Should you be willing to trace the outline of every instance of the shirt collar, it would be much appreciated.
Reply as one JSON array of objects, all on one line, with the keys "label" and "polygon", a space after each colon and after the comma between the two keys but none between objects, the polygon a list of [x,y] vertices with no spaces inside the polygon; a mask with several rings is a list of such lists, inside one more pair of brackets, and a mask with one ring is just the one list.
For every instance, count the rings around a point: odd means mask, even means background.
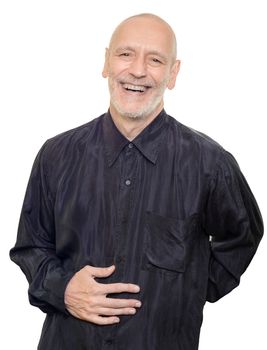
[{"label": "shirt collar", "polygon": [[111,116],[109,111],[104,115],[103,120],[103,131],[105,148],[105,152],[107,156],[109,166],[112,166],[118,157],[123,148],[130,143],[134,144],[138,149],[148,160],[154,164],[156,164],[159,149],[161,142],[164,138],[164,134],[166,129],[167,121],[167,115],[164,108],[159,114],[133,141],[129,141],[117,128]]}]

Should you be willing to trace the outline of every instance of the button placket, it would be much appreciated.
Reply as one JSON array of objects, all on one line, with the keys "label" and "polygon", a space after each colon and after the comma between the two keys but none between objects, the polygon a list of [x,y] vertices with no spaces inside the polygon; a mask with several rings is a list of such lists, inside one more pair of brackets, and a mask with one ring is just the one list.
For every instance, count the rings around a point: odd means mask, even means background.
[{"label": "button placket", "polygon": [[125,247],[127,243],[128,237],[128,222],[131,215],[131,211],[134,192],[134,182],[136,169],[137,155],[135,147],[128,144],[124,149],[121,155],[121,167],[122,165],[121,173],[121,182],[119,198],[118,215],[118,222],[116,249],[115,256],[116,254],[116,263],[118,264],[116,268],[116,272],[119,279],[119,274],[123,279],[123,273],[125,266]]},{"label": "button placket", "polygon": [[[129,159],[127,158],[133,156],[133,150],[134,146],[133,143],[129,143],[128,146],[128,148],[126,150],[127,162],[126,160],[126,168],[129,169],[132,167],[128,165],[127,164],[128,163],[130,164],[133,160],[134,159]],[[124,182],[126,186],[130,186],[132,182],[131,178],[129,176],[128,179],[126,174],[126,178]]]}]

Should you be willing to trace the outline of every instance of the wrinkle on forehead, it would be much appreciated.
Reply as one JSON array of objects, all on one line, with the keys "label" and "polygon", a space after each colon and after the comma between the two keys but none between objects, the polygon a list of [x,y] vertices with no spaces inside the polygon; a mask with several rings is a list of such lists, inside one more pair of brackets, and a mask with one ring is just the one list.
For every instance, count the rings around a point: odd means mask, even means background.
[{"label": "wrinkle on forehead", "polygon": [[151,25],[157,26],[157,30],[160,31],[161,35],[163,34],[166,36],[166,40],[169,44],[172,60],[176,61],[177,49],[176,37],[174,32],[170,25],[160,17],[153,14],[148,13],[144,13],[130,17],[121,22],[115,29],[110,40],[109,47],[111,50],[118,39],[123,33],[125,30],[127,36],[127,28],[131,28],[133,25],[133,28],[138,28],[138,24],[146,24],[149,29]]}]

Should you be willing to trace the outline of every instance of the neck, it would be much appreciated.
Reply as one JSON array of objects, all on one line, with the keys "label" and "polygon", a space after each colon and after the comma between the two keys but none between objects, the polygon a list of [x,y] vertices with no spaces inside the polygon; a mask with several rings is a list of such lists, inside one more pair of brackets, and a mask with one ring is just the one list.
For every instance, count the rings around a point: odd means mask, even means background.
[{"label": "neck", "polygon": [[118,130],[130,141],[131,141],[138,136],[137,135],[141,133],[157,116],[161,111],[163,108],[163,103],[158,106],[158,108],[148,116],[143,118],[131,118],[123,116],[120,114],[118,112],[111,104],[110,107],[110,113],[115,124]]}]

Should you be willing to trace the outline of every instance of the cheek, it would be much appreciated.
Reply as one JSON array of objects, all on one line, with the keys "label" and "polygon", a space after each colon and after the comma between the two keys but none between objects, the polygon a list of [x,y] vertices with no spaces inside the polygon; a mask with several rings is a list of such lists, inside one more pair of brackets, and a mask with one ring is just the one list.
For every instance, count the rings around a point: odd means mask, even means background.
[{"label": "cheek", "polygon": [[163,69],[157,69],[159,70],[154,70],[149,72],[152,79],[156,82],[157,86],[161,86],[165,84],[169,81],[170,77],[170,73],[169,70]]},{"label": "cheek", "polygon": [[115,63],[110,64],[109,69],[109,76],[113,77],[117,77],[126,73],[130,65],[125,62],[117,62]]}]

